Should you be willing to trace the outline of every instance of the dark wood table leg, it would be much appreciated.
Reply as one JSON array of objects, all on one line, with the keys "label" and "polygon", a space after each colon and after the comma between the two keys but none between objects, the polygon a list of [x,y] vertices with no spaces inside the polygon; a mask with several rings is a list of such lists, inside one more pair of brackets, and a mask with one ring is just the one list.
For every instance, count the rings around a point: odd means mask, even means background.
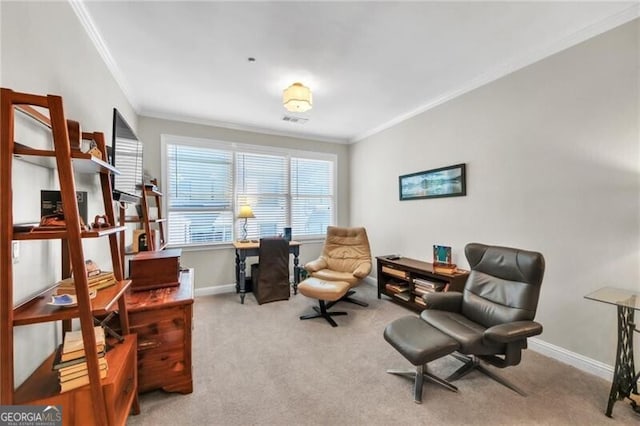
[{"label": "dark wood table leg", "polygon": [[294,255],[294,286],[293,284],[294,291],[294,295],[298,294],[297,293],[297,288],[300,281],[300,277],[299,256],[299,246],[292,247],[292,251]]},{"label": "dark wood table leg", "polygon": [[606,412],[607,417],[612,417],[612,412],[615,402],[624,398],[628,398],[632,392],[638,394],[637,384],[634,379],[635,374],[635,370],[633,354],[633,334],[635,330],[634,317],[634,309],[627,307],[618,305],[618,338],[616,360],[612,384],[608,401]]},{"label": "dark wood table leg", "polygon": [[235,289],[236,287],[236,293],[239,293],[240,289],[240,280],[239,276],[240,266],[240,259],[239,248],[234,251],[236,252],[235,265],[235,274],[236,284]]},{"label": "dark wood table leg", "polygon": [[243,250],[239,250],[238,263],[238,282],[241,301],[241,304],[244,304],[245,295],[246,291],[245,284],[246,286],[246,252]]}]

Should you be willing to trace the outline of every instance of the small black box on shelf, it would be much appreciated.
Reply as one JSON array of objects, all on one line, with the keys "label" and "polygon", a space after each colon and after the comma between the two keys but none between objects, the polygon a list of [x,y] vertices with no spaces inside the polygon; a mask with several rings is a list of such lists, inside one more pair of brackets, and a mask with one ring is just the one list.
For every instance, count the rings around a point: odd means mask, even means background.
[{"label": "small black box on shelf", "polygon": [[[41,190],[41,217],[54,214],[64,210],[62,203],[61,194],[60,190]],[[88,224],[87,207],[88,203],[86,191],[76,191],[76,195],[80,217],[81,217],[85,224]]]}]

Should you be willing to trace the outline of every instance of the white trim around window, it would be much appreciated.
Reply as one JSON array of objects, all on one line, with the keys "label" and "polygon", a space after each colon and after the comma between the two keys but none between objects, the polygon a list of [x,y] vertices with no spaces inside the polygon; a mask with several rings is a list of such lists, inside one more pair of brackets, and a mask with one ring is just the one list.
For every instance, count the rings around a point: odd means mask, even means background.
[{"label": "white trim around window", "polygon": [[161,157],[163,205],[169,223],[167,233],[170,246],[196,249],[226,246],[243,236],[244,219],[236,219],[241,205],[250,205],[256,218],[246,219],[247,239],[258,239],[263,236],[280,235],[285,227],[292,227],[292,237],[297,240],[308,241],[324,240],[326,226],[335,224],[337,215],[337,155],[332,154],[173,135],[161,134]]}]

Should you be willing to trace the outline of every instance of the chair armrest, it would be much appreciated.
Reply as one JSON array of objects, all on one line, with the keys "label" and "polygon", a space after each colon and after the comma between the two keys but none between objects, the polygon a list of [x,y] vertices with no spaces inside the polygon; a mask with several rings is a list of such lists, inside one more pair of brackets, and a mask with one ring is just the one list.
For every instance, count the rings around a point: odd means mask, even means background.
[{"label": "chair armrest", "polygon": [[533,321],[516,321],[516,322],[501,324],[488,328],[484,333],[484,337],[495,342],[504,343],[508,343],[534,336],[541,334],[543,329],[542,325]]},{"label": "chair armrest", "polygon": [[304,265],[304,269],[309,272],[316,272],[323,269],[326,269],[328,265],[327,264],[326,260],[321,257],[317,259],[309,262]]},{"label": "chair armrest", "polygon": [[433,309],[454,312],[460,312],[463,296],[463,294],[459,292],[452,292],[434,292],[423,295],[423,299],[426,304],[426,309]]},{"label": "chair armrest", "polygon": [[362,262],[356,269],[353,273],[354,276],[360,279],[365,278],[371,272],[372,266],[371,262]]}]

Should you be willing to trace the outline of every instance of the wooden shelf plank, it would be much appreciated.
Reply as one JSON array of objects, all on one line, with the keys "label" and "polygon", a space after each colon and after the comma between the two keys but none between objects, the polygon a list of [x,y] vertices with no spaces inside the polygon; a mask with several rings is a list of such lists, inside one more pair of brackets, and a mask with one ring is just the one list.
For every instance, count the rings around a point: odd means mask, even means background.
[{"label": "wooden shelf plank", "polygon": [[[67,236],[66,230],[45,231],[19,232],[14,232],[13,237],[14,240],[39,240],[62,239],[66,238]],[[97,238],[124,231],[127,228],[123,226],[113,226],[115,227],[98,228],[82,232],[82,238]]]},{"label": "wooden shelf plank", "polygon": [[[68,307],[57,307],[46,304],[50,301],[56,287],[52,287],[25,303],[18,307],[14,311],[14,325],[18,326],[52,321],[77,318],[79,314],[78,306]],[[125,280],[117,283],[113,286],[99,290],[96,297],[92,301],[92,312],[96,315],[102,315],[112,310],[119,297],[121,297],[131,284],[131,280]]]},{"label": "wooden shelf plank", "polygon": [[[55,350],[16,390],[14,396],[14,404],[28,404],[29,402],[41,400],[60,395],[60,391],[58,373],[52,368],[55,355]],[[122,343],[116,344],[107,352],[105,356],[108,366],[108,375],[101,382],[103,386],[113,383],[117,378],[121,369],[127,365],[126,359],[130,352],[134,350],[133,345],[136,340],[134,335],[127,335]]]},{"label": "wooden shelf plank", "polygon": [[[74,171],[82,173],[111,173],[119,175],[120,173],[115,167],[104,161],[87,153],[72,151],[72,163]],[[14,157],[42,167],[52,168],[56,168],[55,150],[48,150],[34,149],[16,142],[14,149]]]},{"label": "wooden shelf plank", "polygon": [[159,196],[163,196],[163,193],[156,189],[155,189],[148,187],[145,186],[145,193],[148,195]]}]

